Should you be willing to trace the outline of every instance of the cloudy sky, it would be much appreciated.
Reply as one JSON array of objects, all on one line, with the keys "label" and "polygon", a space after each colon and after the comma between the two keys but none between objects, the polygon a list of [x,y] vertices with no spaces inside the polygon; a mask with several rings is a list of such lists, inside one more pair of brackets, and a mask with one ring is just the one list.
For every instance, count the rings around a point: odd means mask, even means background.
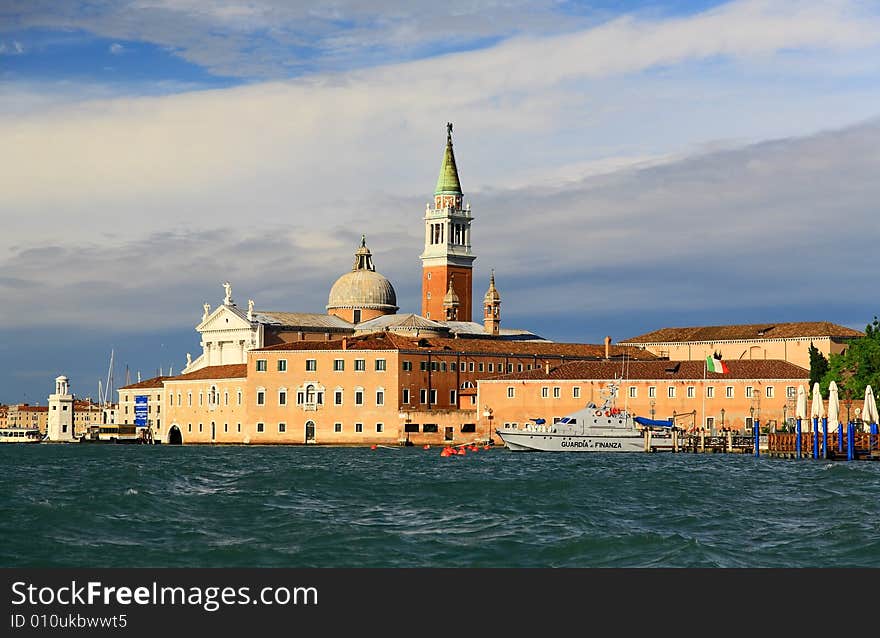
[{"label": "cloudy sky", "polygon": [[205,302],[218,305],[227,279],[240,306],[254,298],[257,309],[322,312],[333,280],[348,269],[362,232],[378,267],[395,285],[401,312],[418,312],[424,207],[432,197],[450,120],[462,184],[474,212],[475,298],[483,294],[493,267],[503,302],[502,326],[527,328],[556,341],[617,341],[665,326],[825,320],[860,329],[880,312],[876,299],[880,226],[880,4],[861,1],[632,1],[499,0],[490,2],[207,0],[0,0],[0,402],[45,402],[56,375],[67,373],[78,396],[96,395],[114,349],[116,381],[180,369],[199,348],[195,327]]}]

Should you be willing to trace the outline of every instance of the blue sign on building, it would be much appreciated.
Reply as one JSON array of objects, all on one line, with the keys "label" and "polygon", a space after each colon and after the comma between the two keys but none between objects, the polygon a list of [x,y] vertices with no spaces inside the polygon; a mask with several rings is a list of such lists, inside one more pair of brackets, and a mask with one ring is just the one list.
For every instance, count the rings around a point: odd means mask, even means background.
[{"label": "blue sign on building", "polygon": [[135,420],[135,425],[139,427],[146,427],[148,424],[148,396],[144,395],[135,396],[135,404],[134,408]]}]

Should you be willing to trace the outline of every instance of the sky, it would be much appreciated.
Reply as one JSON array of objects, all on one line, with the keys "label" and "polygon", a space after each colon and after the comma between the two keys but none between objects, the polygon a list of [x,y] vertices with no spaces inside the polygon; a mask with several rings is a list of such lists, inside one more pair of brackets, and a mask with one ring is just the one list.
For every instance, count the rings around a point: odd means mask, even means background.
[{"label": "sky", "polygon": [[502,297],[502,326],[528,329],[554,341],[601,343],[606,335],[616,342],[663,327],[824,320],[862,330],[879,313],[876,299],[880,218],[880,3],[854,0],[575,2],[562,0],[298,2],[275,0],[0,0],[0,402],[45,404],[57,375],[67,375],[76,396],[97,398],[99,380],[106,387],[112,350],[114,385],[179,370],[200,351],[197,326],[204,303],[221,304],[227,279],[240,307],[252,298],[258,310],[324,312],[330,287],[350,266],[363,233],[377,269],[394,283],[401,312],[419,312],[424,208],[433,197],[449,123],[453,121],[455,152],[465,198],[473,207],[474,299],[484,294],[492,268]]}]

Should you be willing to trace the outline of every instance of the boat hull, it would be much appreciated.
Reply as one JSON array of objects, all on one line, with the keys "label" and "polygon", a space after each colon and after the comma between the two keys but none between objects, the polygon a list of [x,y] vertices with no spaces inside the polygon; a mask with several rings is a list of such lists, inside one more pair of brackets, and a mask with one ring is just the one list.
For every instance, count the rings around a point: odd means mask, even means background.
[{"label": "boat hull", "polygon": [[600,435],[561,435],[544,432],[512,431],[496,430],[496,434],[502,439],[507,447],[513,451],[545,451],[568,452],[644,452],[644,438],[639,434],[598,436]]}]

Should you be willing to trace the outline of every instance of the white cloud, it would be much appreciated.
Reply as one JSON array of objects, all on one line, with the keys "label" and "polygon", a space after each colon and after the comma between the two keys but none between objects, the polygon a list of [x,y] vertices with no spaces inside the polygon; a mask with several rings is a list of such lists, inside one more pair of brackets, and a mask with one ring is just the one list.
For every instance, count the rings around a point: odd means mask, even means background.
[{"label": "white cloud", "polygon": [[121,55],[125,51],[125,47],[118,43],[112,43],[109,48],[109,52],[114,55]]}]

